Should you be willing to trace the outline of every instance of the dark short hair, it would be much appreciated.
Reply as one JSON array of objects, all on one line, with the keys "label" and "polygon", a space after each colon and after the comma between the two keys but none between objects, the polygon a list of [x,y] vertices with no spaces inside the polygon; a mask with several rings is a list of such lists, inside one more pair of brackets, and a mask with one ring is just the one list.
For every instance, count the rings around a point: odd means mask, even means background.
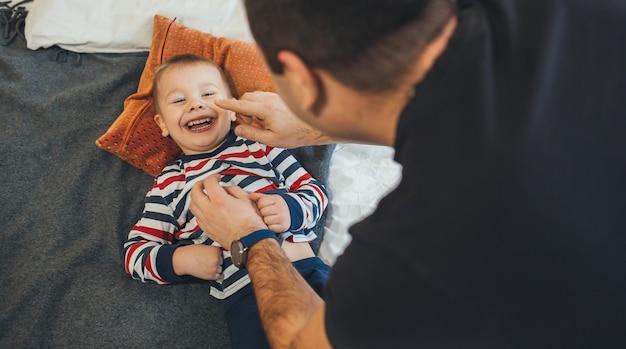
[{"label": "dark short hair", "polygon": [[158,84],[163,73],[171,67],[173,66],[190,65],[201,63],[211,65],[215,67],[218,70],[225,85],[228,89],[231,97],[232,95],[232,88],[222,68],[217,64],[211,60],[205,57],[193,54],[179,54],[168,59],[158,67],[155,72],[152,88],[152,94],[155,107],[159,114],[158,95]]},{"label": "dark short hair", "polygon": [[456,9],[455,0],[255,0],[246,0],[245,4],[251,31],[264,54],[270,68],[274,73],[281,74],[283,67],[276,57],[280,50],[289,50],[297,54],[307,65],[325,70],[345,84],[359,90],[377,92],[393,89],[413,65],[425,46],[439,34]]}]

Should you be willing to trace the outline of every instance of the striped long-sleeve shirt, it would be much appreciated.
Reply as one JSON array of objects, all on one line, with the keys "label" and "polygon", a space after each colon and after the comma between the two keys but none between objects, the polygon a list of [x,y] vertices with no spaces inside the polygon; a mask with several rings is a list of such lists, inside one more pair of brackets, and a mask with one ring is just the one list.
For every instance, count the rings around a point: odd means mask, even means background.
[{"label": "striped long-sleeve shirt", "polygon": [[[188,276],[178,276],[173,272],[172,257],[176,247],[192,244],[216,245],[199,227],[190,209],[190,189],[198,182],[215,173],[221,174],[221,182],[227,185],[236,185],[248,192],[261,192],[281,195],[288,204],[291,217],[291,226],[285,237],[296,242],[310,242],[317,236],[311,230],[321,217],[328,200],[324,186],[311,176],[287,150],[271,147],[238,137],[232,132],[224,144],[214,151],[206,154],[186,155],[167,167],[155,178],[153,187],[146,195],[144,210],[142,216],[130,232],[124,245],[126,272],[139,281],[166,284],[194,279]],[[226,298],[250,282],[247,272],[232,265],[229,252],[224,250],[223,279],[211,281],[211,294],[217,298]]]}]

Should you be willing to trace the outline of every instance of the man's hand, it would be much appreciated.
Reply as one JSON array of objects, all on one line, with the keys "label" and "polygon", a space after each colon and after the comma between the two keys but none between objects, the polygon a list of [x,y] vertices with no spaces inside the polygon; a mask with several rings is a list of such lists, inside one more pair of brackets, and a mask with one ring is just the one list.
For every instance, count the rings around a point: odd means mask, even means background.
[{"label": "man's hand", "polygon": [[223,187],[219,185],[220,176],[215,174],[196,184],[191,191],[191,211],[195,216],[199,226],[210,238],[229,250],[232,242],[257,230],[268,229],[261,216],[256,204],[249,198],[249,194],[237,186]]},{"label": "man's hand", "polygon": [[290,149],[310,145],[320,145],[334,143],[331,139],[318,130],[309,125],[300,119],[287,107],[282,99],[275,93],[258,91],[246,93],[239,99],[216,100],[216,106],[237,112],[237,125],[234,132],[239,136],[275,147]]},{"label": "man's hand", "polygon": [[215,280],[221,278],[222,268],[222,249],[219,247],[200,244],[183,246],[179,247],[174,251],[172,260],[174,271],[178,276],[189,275],[205,280]]},{"label": "man's hand", "polygon": [[269,227],[269,229],[277,233],[286,232],[291,225],[291,218],[288,206],[284,198],[276,194],[269,195],[258,193],[251,193],[249,198],[255,202],[263,218],[264,223]]}]

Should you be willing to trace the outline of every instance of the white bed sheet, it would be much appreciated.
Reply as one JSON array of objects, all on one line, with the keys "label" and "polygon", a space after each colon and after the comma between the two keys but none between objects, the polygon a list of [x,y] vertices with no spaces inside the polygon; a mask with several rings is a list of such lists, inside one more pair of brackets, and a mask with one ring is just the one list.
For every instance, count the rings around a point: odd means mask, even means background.
[{"label": "white bed sheet", "polygon": [[372,213],[381,199],[398,185],[401,178],[402,167],[393,160],[394,151],[391,147],[367,145],[347,144],[337,144],[330,163],[328,185],[330,204],[327,215],[323,240],[318,255],[329,264],[334,264],[338,256],[342,254],[346,246],[352,240],[349,231],[350,226]]}]

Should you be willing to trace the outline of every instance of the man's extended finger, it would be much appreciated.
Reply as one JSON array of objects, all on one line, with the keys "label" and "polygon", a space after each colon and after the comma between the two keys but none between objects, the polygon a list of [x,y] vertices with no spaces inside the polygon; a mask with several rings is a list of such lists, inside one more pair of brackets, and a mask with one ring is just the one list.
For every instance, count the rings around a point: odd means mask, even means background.
[{"label": "man's extended finger", "polygon": [[265,101],[270,97],[276,94],[273,93],[264,91],[252,91],[250,92],[246,92],[241,96],[240,96],[239,100],[256,101],[261,102]]},{"label": "man's extended finger", "polygon": [[234,111],[239,114],[250,116],[254,116],[263,121],[265,114],[259,112],[262,106],[259,102],[254,101],[231,99],[222,99],[220,100],[216,100],[215,103],[218,107],[225,109]]}]

